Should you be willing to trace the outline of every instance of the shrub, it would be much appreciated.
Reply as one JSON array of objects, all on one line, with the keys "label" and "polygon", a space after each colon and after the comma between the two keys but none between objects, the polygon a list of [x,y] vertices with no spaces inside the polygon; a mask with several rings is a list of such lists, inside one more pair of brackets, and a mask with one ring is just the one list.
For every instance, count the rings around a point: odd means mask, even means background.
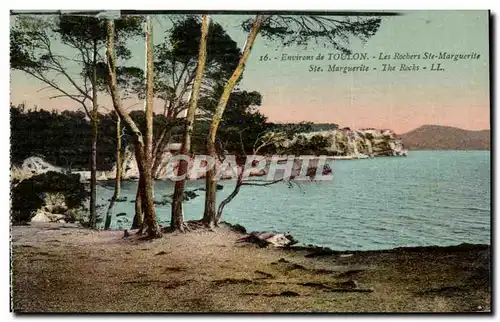
[{"label": "shrub", "polygon": [[11,219],[13,223],[19,223],[29,221],[36,211],[45,205],[47,194],[63,194],[66,206],[70,209],[80,208],[88,197],[88,193],[78,174],[67,174],[56,172],[49,172],[29,178],[18,183],[11,190]]}]

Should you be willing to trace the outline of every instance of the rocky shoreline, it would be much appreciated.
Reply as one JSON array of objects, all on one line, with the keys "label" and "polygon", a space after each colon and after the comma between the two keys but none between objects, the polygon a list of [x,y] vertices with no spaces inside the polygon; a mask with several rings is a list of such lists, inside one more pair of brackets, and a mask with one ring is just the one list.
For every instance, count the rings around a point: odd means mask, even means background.
[{"label": "rocky shoreline", "polygon": [[[402,141],[395,132],[388,130],[370,129],[352,130],[348,128],[296,134],[291,140],[277,134],[273,136],[272,143],[276,151],[294,151],[295,147],[301,151],[308,151],[312,146],[320,149],[329,160],[350,160],[367,159],[382,156],[407,156],[408,152],[404,147]],[[22,165],[11,168],[11,179],[23,179],[50,171],[61,172],[66,172],[70,170],[55,166],[35,155],[24,160]],[[122,168],[124,181],[138,179],[139,173],[135,159],[135,155],[130,147],[124,151]],[[168,166],[171,158],[176,152],[168,150],[164,152],[155,175],[156,180],[168,180],[172,175],[173,168]],[[97,171],[97,181],[114,181],[116,174],[116,164],[108,171]],[[187,176],[187,180],[195,180],[204,178],[204,173],[192,171],[193,165],[198,162],[190,162]],[[256,169],[250,172],[250,176],[264,176],[268,174],[271,156],[265,157],[267,164],[264,169]],[[71,170],[71,173],[79,174],[83,183],[90,181],[90,170]],[[221,180],[235,179],[237,175],[228,172],[222,176]],[[243,165],[230,165],[239,171],[243,171]],[[217,158],[216,162],[219,169],[223,162]],[[195,161],[196,156],[192,156],[190,161]],[[318,151],[314,151],[313,155],[317,155]],[[174,162],[173,169],[178,165]],[[310,162],[318,161],[313,158]],[[285,161],[287,156],[283,155]],[[301,167],[297,164],[293,166]]]},{"label": "rocky shoreline", "polygon": [[223,225],[215,231],[200,229],[184,234],[171,233],[158,240],[144,241],[132,232],[125,239],[122,231],[95,231],[82,229],[70,224],[39,223],[23,226],[12,226],[13,308],[15,312],[489,312],[491,307],[490,246],[465,244],[447,247],[405,247],[380,251],[339,251],[311,246],[271,247],[236,241],[248,235],[237,225]]}]

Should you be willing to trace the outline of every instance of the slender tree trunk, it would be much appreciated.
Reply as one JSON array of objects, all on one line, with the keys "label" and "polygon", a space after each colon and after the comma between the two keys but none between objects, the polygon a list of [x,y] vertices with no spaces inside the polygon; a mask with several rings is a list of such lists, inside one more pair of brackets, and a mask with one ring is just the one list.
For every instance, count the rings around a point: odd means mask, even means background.
[{"label": "slender tree trunk", "polygon": [[[216,162],[214,162],[214,166],[207,171],[205,181],[206,181],[205,202],[205,208],[203,217],[202,221],[207,227],[211,227],[215,226],[216,222],[216,215],[215,211],[216,207],[216,182],[215,178],[216,172]],[[216,160],[217,156],[214,144],[207,142],[206,149],[209,156],[214,160]]]},{"label": "slender tree trunk", "polygon": [[[151,139],[150,132],[152,133],[152,128],[147,129],[146,139],[146,143],[139,129],[128,113],[124,111],[119,95],[116,77],[116,60],[114,52],[114,22],[110,20],[108,23],[108,46],[107,50],[109,82],[110,90],[114,108],[130,129],[134,133],[136,157],[140,175],[140,179],[144,184],[144,189],[139,189],[143,198],[144,224],[147,225],[147,233],[150,238],[157,238],[162,236],[156,217],[152,194],[153,184],[150,162],[151,158],[146,156],[146,152],[152,149],[145,147],[150,144],[147,140]],[[148,101],[152,103],[152,48],[151,25],[148,18],[147,34],[148,52],[147,58],[148,60],[147,81],[148,79],[147,88]],[[146,115],[152,115],[152,104],[147,103],[146,106]],[[148,125],[153,123],[147,120]]]},{"label": "slender tree trunk", "polygon": [[141,190],[143,189],[142,186],[140,178],[139,179],[136,195],[135,204],[135,213],[131,229],[140,229],[139,233],[142,233],[142,229],[144,217],[143,216],[142,201]]},{"label": "slender tree trunk", "polygon": [[[135,206],[135,212],[133,221],[131,229],[139,229],[138,234],[142,234],[143,230],[144,217],[143,204],[144,204],[143,200],[143,196],[141,192],[144,188],[144,183],[141,179],[142,174],[139,170],[139,179],[136,191]],[[137,148],[134,143],[135,152],[134,153],[138,170],[139,168],[139,164],[137,160],[141,157],[137,150]]]},{"label": "slender tree trunk", "polygon": [[115,184],[115,188],[114,193],[112,197],[107,211],[105,225],[104,229],[109,229],[115,204],[120,195],[121,186],[122,170],[122,164],[123,162],[121,154],[122,145],[121,142],[121,121],[120,116],[116,113],[117,117],[116,132],[116,141],[117,139],[116,148],[116,163]]},{"label": "slender tree trunk", "polygon": [[[193,130],[193,126],[197,105],[202,79],[206,61],[206,54],[207,36],[210,23],[210,19],[208,15],[203,15],[199,53],[197,68],[190,102],[185,120],[183,138],[180,154],[182,155],[186,155],[190,152],[191,138]],[[184,231],[184,223],[183,204],[185,184],[186,179],[175,181],[175,186],[173,198],[171,218],[171,229]],[[178,168],[177,176],[182,176],[186,175],[188,167],[188,162],[185,160],[180,160]]]},{"label": "slender tree trunk", "polygon": [[[207,154],[216,159],[215,141],[217,130],[231,93],[240,77],[244,69],[246,61],[249,55],[261,25],[265,17],[261,15],[257,15],[253,23],[253,25],[248,37],[240,60],[231,77],[225,86],[223,93],[217,106],[213,117],[206,143],[206,148]],[[217,169],[214,163],[214,167],[207,172],[206,179],[206,191],[205,210],[202,220],[206,226],[213,227],[216,223],[216,182],[215,177]]]},{"label": "slender tree trunk", "polygon": [[147,227],[148,236],[153,237],[161,237],[162,235],[156,218],[155,207],[153,199],[154,182],[152,170],[153,164],[153,88],[153,40],[151,19],[148,15],[146,18],[147,24],[146,38],[147,54],[146,58],[147,62],[147,68],[146,75],[147,79],[146,94],[146,109],[145,113],[146,119],[146,136],[144,150],[144,164],[143,175],[144,189],[141,190],[143,198],[144,208],[144,222]]},{"label": "slender tree trunk", "polygon": [[153,148],[153,51],[153,41],[152,28],[151,21],[149,16],[146,17],[147,23],[146,41],[147,53],[146,62],[147,68],[146,75],[147,79],[146,94],[146,111],[145,109],[146,125],[145,152],[145,157],[146,165],[150,173],[153,165],[153,154],[152,156]]},{"label": "slender tree trunk", "polygon": [[136,191],[135,206],[135,212],[133,221],[131,229],[139,229],[137,234],[142,234],[144,229],[144,205],[145,203],[143,197],[142,190],[144,190],[144,185],[143,174],[140,169],[139,161],[138,161],[141,157],[141,152],[143,148],[137,146],[135,143],[134,146],[135,151],[134,153],[139,174],[139,177]]},{"label": "slender tree trunk", "polygon": [[151,172],[151,168],[145,164],[144,173],[142,180],[144,185],[144,189],[141,189],[142,199],[144,205],[143,209],[144,211],[144,218],[143,227],[145,226],[146,231],[148,236],[152,238],[157,238],[162,237],[162,234],[157,219],[155,211],[155,207],[153,199],[153,181]]},{"label": "slender tree trunk", "polygon": [[96,162],[98,131],[98,113],[97,90],[97,73],[96,69],[97,59],[97,40],[94,40],[93,53],[92,80],[92,102],[93,106],[92,111],[92,136],[91,157],[90,168],[91,173],[90,192],[90,228],[95,228],[97,220],[96,201],[97,171],[96,167]]}]

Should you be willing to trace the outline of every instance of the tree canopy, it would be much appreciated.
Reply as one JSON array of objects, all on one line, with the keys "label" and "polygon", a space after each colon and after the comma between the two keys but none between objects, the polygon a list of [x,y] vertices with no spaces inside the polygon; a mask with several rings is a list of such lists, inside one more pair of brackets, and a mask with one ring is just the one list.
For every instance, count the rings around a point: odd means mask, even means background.
[{"label": "tree canopy", "polygon": [[[103,53],[106,41],[106,23],[98,18],[79,16],[17,16],[11,28],[10,39],[10,64],[12,69],[23,71],[57,91],[58,95],[52,95],[50,98],[67,97],[78,103],[90,115],[88,106],[91,105],[92,97],[92,72],[93,66],[97,66],[98,82],[97,86],[101,91],[105,90],[105,76],[103,72],[106,65]],[[143,17],[123,17],[117,20],[117,31],[115,39],[117,46],[117,55],[123,63],[132,56],[126,41],[141,35]],[[142,70],[139,68],[122,66],[119,70],[121,88],[128,88],[132,86],[131,81],[135,86],[142,77]]]}]

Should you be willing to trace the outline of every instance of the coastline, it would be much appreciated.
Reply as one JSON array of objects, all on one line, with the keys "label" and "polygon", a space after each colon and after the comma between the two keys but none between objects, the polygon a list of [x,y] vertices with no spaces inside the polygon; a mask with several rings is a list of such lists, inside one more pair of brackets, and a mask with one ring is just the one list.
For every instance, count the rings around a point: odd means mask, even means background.
[{"label": "coastline", "polygon": [[135,233],[124,239],[122,231],[90,231],[68,224],[33,224],[12,227],[13,308],[15,312],[253,312],[429,312],[486,312],[491,310],[490,269],[490,246],[466,244],[447,247],[403,247],[379,251],[337,251],[321,247],[262,248],[250,243],[234,243],[245,234],[224,224],[214,232],[201,229],[185,234],[167,234],[162,239],[150,241],[139,240]]}]

